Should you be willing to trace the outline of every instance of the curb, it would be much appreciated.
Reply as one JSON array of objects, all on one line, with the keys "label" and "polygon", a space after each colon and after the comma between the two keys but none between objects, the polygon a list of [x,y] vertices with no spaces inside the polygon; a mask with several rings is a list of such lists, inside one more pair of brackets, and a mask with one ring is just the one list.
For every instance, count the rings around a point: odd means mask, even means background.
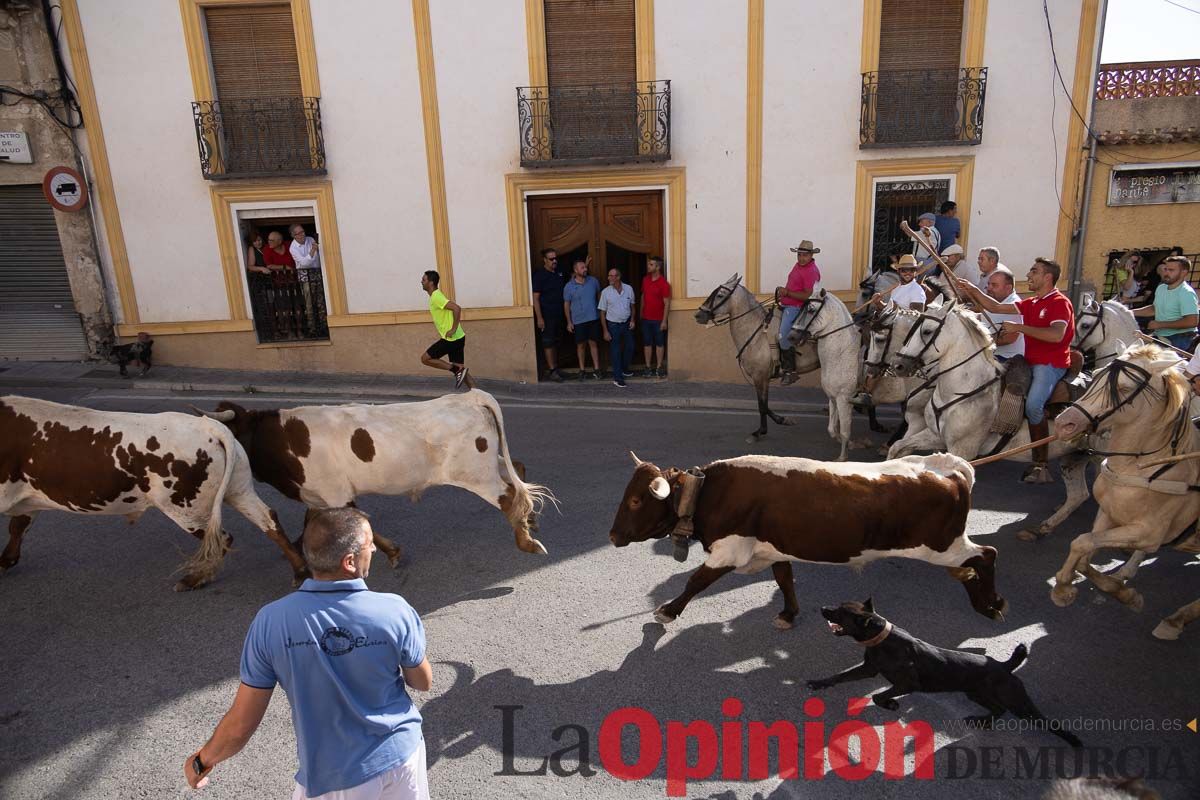
[{"label": "curb", "polygon": [[[431,399],[443,396],[446,392],[431,386],[383,386],[347,384],[342,385],[277,383],[248,384],[198,381],[194,382],[132,379],[118,383],[103,379],[14,377],[0,377],[0,386],[83,387],[95,389],[169,392],[174,394],[203,393],[227,394],[232,399],[253,395],[344,396],[351,395],[378,400],[401,400],[414,397]],[[635,393],[598,397],[555,396],[542,393],[515,391],[503,386],[490,388],[485,385],[480,387],[502,401],[516,403],[534,403],[588,407],[621,406],[650,408],[757,412],[756,400],[678,395],[639,396]],[[771,408],[778,413],[801,413],[824,414],[828,406],[823,402],[782,402],[774,401]],[[879,415],[883,418],[899,417],[888,409]]]}]

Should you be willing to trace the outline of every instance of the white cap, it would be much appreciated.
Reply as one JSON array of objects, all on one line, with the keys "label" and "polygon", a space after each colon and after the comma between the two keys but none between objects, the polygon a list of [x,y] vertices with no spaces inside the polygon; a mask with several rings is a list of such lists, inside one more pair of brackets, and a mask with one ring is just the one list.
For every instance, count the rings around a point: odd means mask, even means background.
[{"label": "white cap", "polygon": [[959,244],[953,244],[941,251],[941,256],[956,255],[964,255],[964,250]]}]

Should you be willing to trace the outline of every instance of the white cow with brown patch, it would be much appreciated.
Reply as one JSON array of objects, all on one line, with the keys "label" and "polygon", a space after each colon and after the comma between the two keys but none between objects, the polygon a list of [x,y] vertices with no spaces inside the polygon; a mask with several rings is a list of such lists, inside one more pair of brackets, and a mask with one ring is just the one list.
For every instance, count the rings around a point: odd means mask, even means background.
[{"label": "white cow with brown patch", "polygon": [[[547,550],[529,533],[543,502],[554,497],[545,487],[523,481],[509,454],[500,406],[489,393],[475,390],[422,402],[371,405],[361,404],[305,406],[288,409],[249,410],[230,402],[221,402],[215,412],[201,412],[227,424],[246,450],[255,477],[314,510],[351,505],[362,494],[408,495],[416,499],[426,488],[448,485],[467,489],[504,513],[514,530],[519,550],[544,554]],[[400,548],[377,533],[375,543],[394,567],[400,558]]]},{"label": "white cow with brown patch", "polygon": [[19,562],[22,538],[37,513],[51,509],[81,514],[124,515],[133,523],[149,508],[156,508],[201,542],[199,550],[184,566],[177,590],[198,588],[211,580],[229,547],[230,537],[222,531],[222,503],[232,506],[275,541],[299,575],[305,572],[304,559],[283,533],[275,513],[256,495],[245,451],[223,425],[181,413],[142,414],[101,411],[17,396],[0,397],[0,513],[11,516],[8,544],[0,556],[0,570],[11,568]]}]

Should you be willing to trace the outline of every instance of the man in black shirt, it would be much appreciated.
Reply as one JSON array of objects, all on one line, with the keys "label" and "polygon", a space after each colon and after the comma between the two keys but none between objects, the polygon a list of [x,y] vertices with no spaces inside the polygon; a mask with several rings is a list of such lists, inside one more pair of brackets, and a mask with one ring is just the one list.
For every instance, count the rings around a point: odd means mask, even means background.
[{"label": "man in black shirt", "polygon": [[564,281],[557,269],[557,253],[553,248],[542,249],[543,266],[535,271],[532,279],[533,299],[533,309],[548,370],[546,378],[561,383],[564,379],[557,369],[557,348],[561,332],[565,326],[564,301],[563,293]]}]

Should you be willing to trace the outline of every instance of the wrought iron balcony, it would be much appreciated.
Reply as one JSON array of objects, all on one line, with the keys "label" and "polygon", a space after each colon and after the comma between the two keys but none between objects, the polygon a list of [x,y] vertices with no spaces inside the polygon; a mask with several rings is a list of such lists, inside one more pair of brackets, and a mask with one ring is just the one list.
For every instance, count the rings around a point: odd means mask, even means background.
[{"label": "wrought iron balcony", "polygon": [[950,145],[954,144],[977,145],[982,141],[987,67],[958,69],[889,71],[862,73],[860,148]]},{"label": "wrought iron balcony", "polygon": [[319,100],[315,97],[278,97],[249,99],[200,101],[192,103],[202,174],[207,179],[214,179],[298,175],[324,175],[326,166]]},{"label": "wrought iron balcony", "polygon": [[517,87],[517,102],[521,165],[525,167],[546,167],[579,164],[606,164],[667,161],[670,157],[670,80],[548,87]]}]

